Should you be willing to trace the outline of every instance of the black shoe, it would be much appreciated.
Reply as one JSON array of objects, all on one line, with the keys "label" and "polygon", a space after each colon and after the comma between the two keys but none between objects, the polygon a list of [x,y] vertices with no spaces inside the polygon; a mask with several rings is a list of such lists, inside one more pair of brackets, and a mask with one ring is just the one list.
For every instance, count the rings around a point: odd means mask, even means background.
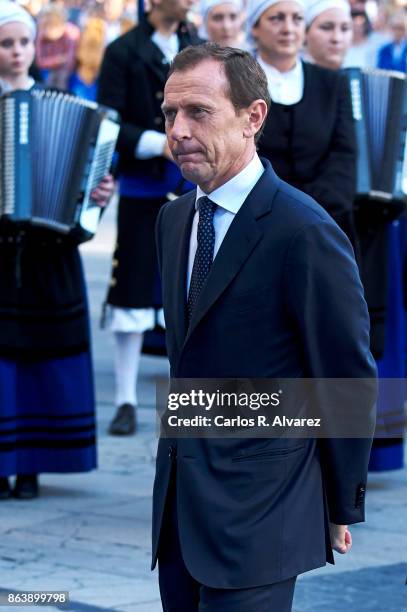
[{"label": "black shoe", "polygon": [[111,422],[108,431],[109,434],[114,435],[130,435],[134,433],[136,429],[136,425],[135,406],[129,403],[125,403],[118,407],[118,408],[115,416]]},{"label": "black shoe", "polygon": [[3,500],[11,498],[12,494],[8,479],[7,477],[0,477],[0,500]]},{"label": "black shoe", "polygon": [[26,500],[31,499],[38,497],[39,492],[38,479],[37,474],[19,474],[16,478],[13,494],[15,498],[22,499]]}]

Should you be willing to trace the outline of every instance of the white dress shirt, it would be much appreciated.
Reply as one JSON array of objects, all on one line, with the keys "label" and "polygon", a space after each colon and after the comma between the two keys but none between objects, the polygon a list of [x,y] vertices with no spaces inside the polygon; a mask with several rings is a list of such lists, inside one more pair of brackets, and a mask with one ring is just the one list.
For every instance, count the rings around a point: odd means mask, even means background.
[{"label": "white dress shirt", "polygon": [[258,55],[256,59],[263,69],[267,77],[269,93],[273,102],[286,105],[292,105],[297,103],[303,98],[304,84],[304,77],[302,61],[298,60],[294,68],[286,72],[281,72],[271,65],[267,63]]},{"label": "white dress shirt", "polygon": [[193,265],[194,260],[197,248],[197,231],[199,216],[197,202],[200,197],[206,196],[217,205],[214,215],[215,243],[214,248],[214,260],[230,226],[247,197],[265,170],[256,152],[250,163],[239,173],[227,182],[210,193],[206,194],[198,186],[195,205],[196,211],[193,220],[191,231],[189,250],[187,285],[187,294],[188,294]]}]

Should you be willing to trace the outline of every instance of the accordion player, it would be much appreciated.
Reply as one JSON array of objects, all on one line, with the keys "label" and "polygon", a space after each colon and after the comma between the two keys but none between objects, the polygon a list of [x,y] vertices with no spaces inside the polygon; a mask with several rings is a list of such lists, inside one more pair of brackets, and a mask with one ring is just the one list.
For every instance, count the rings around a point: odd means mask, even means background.
[{"label": "accordion player", "polygon": [[0,100],[0,144],[2,153],[0,159],[0,217],[12,222],[29,223],[67,234],[74,232],[80,236],[80,241],[85,241],[95,234],[102,209],[91,199],[91,192],[109,171],[119,131],[118,114],[112,110],[62,92],[34,88],[28,91],[18,90],[5,94]]},{"label": "accordion player", "polygon": [[383,70],[350,68],[346,70],[349,78],[358,149],[357,174],[357,197],[386,205],[393,203],[403,209],[407,201],[407,145],[406,141],[407,123],[407,77],[401,73]]}]

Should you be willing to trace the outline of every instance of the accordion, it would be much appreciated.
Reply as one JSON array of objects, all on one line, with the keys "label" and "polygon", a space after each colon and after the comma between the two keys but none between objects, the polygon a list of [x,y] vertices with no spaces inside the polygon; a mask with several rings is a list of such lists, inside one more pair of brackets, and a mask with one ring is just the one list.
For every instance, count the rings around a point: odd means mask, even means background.
[{"label": "accordion", "polygon": [[356,126],[356,136],[358,148],[357,173],[357,196],[362,196],[372,200],[407,202],[407,144],[406,140],[407,124],[407,77],[401,73],[382,70],[361,70],[357,68],[347,69],[350,85],[353,115]]},{"label": "accordion", "polygon": [[3,96],[0,100],[0,217],[15,222],[26,222],[64,233],[80,229],[83,240],[89,239],[96,231],[102,209],[91,199],[91,193],[110,168],[119,131],[118,114],[114,111],[65,93],[34,88],[29,91],[14,91]]}]

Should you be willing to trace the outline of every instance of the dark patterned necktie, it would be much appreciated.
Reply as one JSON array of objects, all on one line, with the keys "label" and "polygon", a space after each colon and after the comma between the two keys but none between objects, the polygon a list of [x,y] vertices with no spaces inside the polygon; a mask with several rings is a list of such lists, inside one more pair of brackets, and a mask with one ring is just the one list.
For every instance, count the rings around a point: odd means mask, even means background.
[{"label": "dark patterned necktie", "polygon": [[215,232],[213,222],[214,213],[217,205],[205,196],[198,199],[199,220],[197,231],[197,248],[194,260],[189,289],[187,305],[188,320],[190,320],[213,261],[215,238]]}]

